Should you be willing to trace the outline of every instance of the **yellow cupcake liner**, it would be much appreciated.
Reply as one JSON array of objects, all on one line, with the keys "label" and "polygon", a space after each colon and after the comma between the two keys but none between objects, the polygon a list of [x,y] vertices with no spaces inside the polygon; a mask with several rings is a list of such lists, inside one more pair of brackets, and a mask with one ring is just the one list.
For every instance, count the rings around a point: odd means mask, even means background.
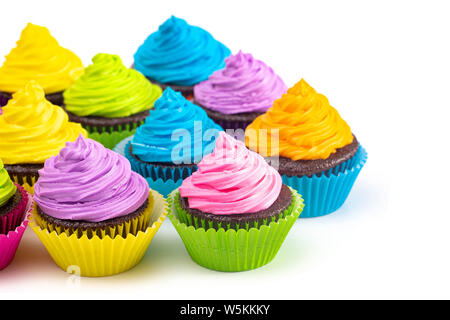
[{"label": "yellow cupcake liner", "polygon": [[10,178],[16,183],[20,185],[29,193],[33,195],[34,193],[34,186],[37,180],[35,176],[30,177],[32,181],[32,185],[28,184],[27,182],[22,184],[18,181],[20,181],[18,176],[16,175],[10,175]]},{"label": "yellow cupcake liner", "polygon": [[32,211],[35,222],[41,229],[50,231],[50,233],[54,231],[59,235],[65,233],[68,237],[75,233],[79,238],[86,235],[89,239],[96,235],[101,239],[102,239],[108,236],[113,239],[117,236],[125,237],[129,234],[137,235],[139,231],[145,231],[148,227],[154,204],[154,198],[152,193],[150,193],[148,199],[148,204],[146,208],[143,212],[134,218],[114,226],[108,226],[103,228],[82,230],[79,229],[67,228],[50,223],[38,214],[37,209],[37,204],[35,203]]},{"label": "yellow cupcake liner", "polygon": [[50,232],[46,229],[42,229],[37,223],[36,218],[36,214],[32,214],[30,226],[44,245],[52,258],[59,267],[63,270],[70,273],[71,271],[76,270],[78,275],[86,277],[101,277],[115,275],[126,271],[137,265],[142,259],[153,238],[163,222],[167,215],[168,210],[166,201],[160,194],[155,191],[151,190],[151,194],[153,198],[153,209],[148,217],[148,226],[145,231],[138,231],[137,235],[129,234],[125,237],[119,235],[113,238],[107,235],[101,238],[95,234],[91,239],[86,233],[78,237],[75,233],[69,236],[64,232],[59,234],[55,231]]}]

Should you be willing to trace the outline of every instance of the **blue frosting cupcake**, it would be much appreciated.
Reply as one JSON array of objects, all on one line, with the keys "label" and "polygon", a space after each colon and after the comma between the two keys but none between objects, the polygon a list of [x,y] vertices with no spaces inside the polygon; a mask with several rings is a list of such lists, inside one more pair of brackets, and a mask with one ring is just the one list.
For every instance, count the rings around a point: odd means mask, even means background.
[{"label": "blue frosting cupcake", "polygon": [[190,102],[179,93],[168,87],[156,102],[144,124],[138,128],[133,138],[125,147],[125,155],[130,162],[133,170],[137,172],[146,178],[151,188],[165,195],[169,193],[181,184],[182,180],[191,175],[197,168],[196,164],[206,155],[214,151],[215,140],[222,128],[209,118],[204,110]]},{"label": "blue frosting cupcake", "polygon": [[172,87],[174,90],[179,91],[186,97],[192,95],[194,85],[208,79],[209,76],[215,71],[225,67],[225,60],[231,53],[229,49],[221,43],[213,38],[211,34],[205,30],[199,27],[189,25],[185,20],[172,16],[158,28],[159,30],[151,34],[139,48],[134,56],[134,68],[142,73],[151,81],[159,85],[164,89],[168,86]]}]

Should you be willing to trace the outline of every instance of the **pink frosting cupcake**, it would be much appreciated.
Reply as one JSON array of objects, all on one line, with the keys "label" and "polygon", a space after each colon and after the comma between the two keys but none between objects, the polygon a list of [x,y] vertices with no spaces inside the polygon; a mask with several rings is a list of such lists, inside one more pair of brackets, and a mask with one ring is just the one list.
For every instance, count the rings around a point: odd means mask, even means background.
[{"label": "pink frosting cupcake", "polygon": [[223,271],[242,271],[256,268],[267,263],[275,257],[289,230],[300,214],[303,207],[303,201],[298,193],[282,183],[281,177],[275,169],[267,164],[263,157],[247,149],[243,143],[222,132],[217,139],[214,152],[204,157],[198,165],[198,170],[184,180],[180,188],[169,194],[170,218],[185,244],[188,251],[194,261],[207,268]]}]

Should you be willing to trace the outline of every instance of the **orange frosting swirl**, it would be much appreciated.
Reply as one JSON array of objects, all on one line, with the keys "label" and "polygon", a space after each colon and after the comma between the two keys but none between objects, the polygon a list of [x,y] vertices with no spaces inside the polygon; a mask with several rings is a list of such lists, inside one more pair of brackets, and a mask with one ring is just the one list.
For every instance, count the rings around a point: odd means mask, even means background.
[{"label": "orange frosting swirl", "polygon": [[264,114],[255,119],[246,129],[246,143],[249,148],[265,156],[282,156],[294,160],[309,160],[326,159],[337,150],[353,142],[353,136],[350,128],[335,109],[330,105],[328,99],[323,95],[316,92],[304,79],[288,90],[280,99],[275,101],[273,106]]}]

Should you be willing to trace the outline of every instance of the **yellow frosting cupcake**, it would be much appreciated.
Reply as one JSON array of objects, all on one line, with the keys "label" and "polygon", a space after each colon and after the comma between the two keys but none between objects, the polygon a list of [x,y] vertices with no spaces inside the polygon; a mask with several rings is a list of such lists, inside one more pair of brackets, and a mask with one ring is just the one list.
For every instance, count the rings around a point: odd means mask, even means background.
[{"label": "yellow frosting cupcake", "polygon": [[29,81],[34,80],[38,82],[48,96],[51,101],[57,104],[62,104],[62,96],[61,92],[68,88],[83,73],[83,66],[81,60],[71,51],[60,46],[55,38],[52,36],[47,28],[39,26],[29,23],[22,32],[17,44],[6,57],[5,61],[0,69],[0,90],[4,95],[13,93],[19,90]]},{"label": "yellow frosting cupcake", "polygon": [[87,132],[78,124],[70,122],[67,115],[63,109],[50,103],[45,97],[44,90],[34,81],[30,81],[25,87],[16,92],[6,106],[1,109],[0,120],[0,157],[3,161],[7,170],[17,183],[33,185],[38,175],[38,170],[42,168],[45,160],[58,154],[68,141],[73,142],[81,134],[87,138]]}]

